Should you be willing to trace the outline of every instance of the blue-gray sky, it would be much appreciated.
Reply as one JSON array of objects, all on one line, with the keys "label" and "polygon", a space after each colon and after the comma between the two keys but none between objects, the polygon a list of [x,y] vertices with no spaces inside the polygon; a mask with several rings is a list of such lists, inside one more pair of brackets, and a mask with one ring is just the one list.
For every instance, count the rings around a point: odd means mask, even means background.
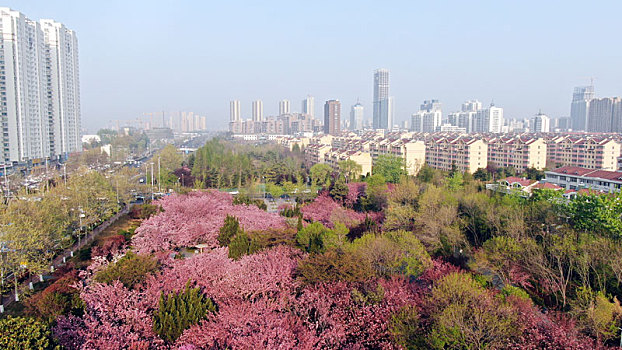
[{"label": "blue-gray sky", "polygon": [[2,5],[18,10],[33,19],[52,18],[77,31],[80,48],[82,111],[83,125],[93,130],[115,119],[133,119],[145,112],[187,110],[207,115],[211,128],[226,128],[230,99],[241,99],[243,117],[250,117],[252,99],[263,99],[265,115],[277,114],[279,99],[290,99],[293,111],[300,111],[300,102],[308,93],[316,97],[316,115],[325,100],[334,98],[342,100],[344,117],[358,97],[364,105],[366,118],[371,118],[373,69],[384,67],[391,71],[391,93],[395,98],[397,121],[409,118],[423,100],[433,98],[441,100],[444,113],[458,109],[465,99],[478,99],[487,104],[494,99],[495,104],[505,108],[506,117],[526,118],[541,111],[554,117],[568,116],[573,86],[586,84],[594,76],[597,96],[617,96],[622,94],[622,48],[620,44],[622,1],[387,1],[295,1],[262,1],[106,0],[5,0]]}]

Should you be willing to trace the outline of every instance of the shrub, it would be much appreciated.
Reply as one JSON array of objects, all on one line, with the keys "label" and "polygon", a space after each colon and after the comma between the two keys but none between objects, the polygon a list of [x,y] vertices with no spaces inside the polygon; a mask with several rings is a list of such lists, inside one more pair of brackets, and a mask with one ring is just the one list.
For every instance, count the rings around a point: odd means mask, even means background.
[{"label": "shrub", "polygon": [[77,271],[74,271],[57,280],[41,292],[33,296],[25,301],[26,310],[28,314],[50,322],[54,321],[58,316],[70,314],[81,315],[83,311],[84,304],[80,298],[78,290],[71,286],[78,280]]},{"label": "shrub", "polygon": [[172,293],[165,296],[163,292],[161,294],[158,308],[153,317],[153,328],[155,333],[159,335],[162,339],[170,343],[174,342],[183,332],[186,329],[202,320],[208,313],[216,311],[216,306],[211,299],[202,294],[200,288],[190,288],[190,281],[188,281],[183,292]]},{"label": "shrub", "polygon": [[259,250],[261,250],[275,246],[285,244],[283,245],[295,246],[296,242],[295,238],[296,234],[296,230],[292,228],[280,229],[282,228],[274,228],[266,230],[251,232],[248,233],[252,240]]},{"label": "shrub", "polygon": [[415,306],[408,305],[403,307],[396,313],[392,315],[389,324],[389,329],[396,343],[403,348],[408,349],[412,349],[425,348],[425,343],[420,335],[419,324],[419,314]]},{"label": "shrub", "polygon": [[368,264],[362,259],[352,254],[350,254],[339,249],[331,249],[322,254],[311,254],[299,262],[298,271],[301,280],[305,283],[310,284],[320,282],[338,281],[357,282],[365,281],[373,276],[373,272]]},{"label": "shrub", "polygon": [[144,255],[138,255],[130,251],[126,255],[116,262],[96,274],[94,279],[98,282],[103,283],[109,283],[118,279],[126,288],[131,288],[138,283],[142,282],[145,278],[157,268],[157,262],[153,257]]},{"label": "shrub", "polygon": [[53,340],[51,337],[51,333],[46,324],[40,321],[34,319],[22,317],[13,317],[9,316],[0,320],[0,348],[10,350],[35,349],[55,349]]},{"label": "shrub", "polygon": [[402,274],[406,276],[420,276],[424,271],[432,266],[432,260],[422,244],[412,233],[403,231],[395,231],[381,235],[367,234],[353,242],[350,248],[354,254],[361,257],[361,259],[366,260],[379,276],[388,276],[394,274]]}]

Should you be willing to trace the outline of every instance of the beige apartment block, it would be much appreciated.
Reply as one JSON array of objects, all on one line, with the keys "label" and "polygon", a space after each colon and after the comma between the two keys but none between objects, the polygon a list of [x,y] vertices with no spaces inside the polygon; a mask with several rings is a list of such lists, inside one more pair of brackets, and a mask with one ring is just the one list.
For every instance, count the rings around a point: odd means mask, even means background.
[{"label": "beige apartment block", "polygon": [[446,171],[450,171],[454,165],[460,171],[473,173],[481,168],[486,168],[488,155],[488,146],[484,140],[468,137],[459,136],[457,137],[440,137],[427,139],[426,148],[426,163],[433,168]]},{"label": "beige apartment block", "polygon": [[493,164],[499,167],[512,167],[517,170],[522,171],[528,168],[534,168],[541,170],[546,167],[547,145],[544,139],[521,135],[513,137],[494,137],[488,140],[488,156],[487,160],[488,164]]},{"label": "beige apartment block", "polygon": [[560,136],[549,140],[547,147],[547,157],[549,161],[556,165],[560,164],[564,166],[572,166],[590,169],[599,169],[613,171],[617,170],[617,159],[620,155],[621,149],[620,143],[609,137],[599,136],[573,136]]},{"label": "beige apartment block", "polygon": [[423,141],[405,139],[403,138],[388,138],[384,139],[380,139],[369,143],[369,151],[371,154],[373,159],[376,159],[382,155],[390,154],[404,159],[406,166],[409,175],[417,175],[417,174],[425,162],[425,151],[426,147]]},{"label": "beige apartment block", "polygon": [[320,144],[309,144],[305,149],[305,163],[310,167],[318,163],[323,163],[325,159],[325,154],[332,150],[332,148],[330,145]]},{"label": "beige apartment block", "polygon": [[[346,160],[351,160],[355,162],[361,166],[361,171],[357,176],[371,174],[372,170],[372,158],[370,152],[336,150],[328,152],[323,156],[325,157],[324,162],[332,167],[335,171],[339,171],[339,162]],[[352,178],[347,180],[353,180]]]}]

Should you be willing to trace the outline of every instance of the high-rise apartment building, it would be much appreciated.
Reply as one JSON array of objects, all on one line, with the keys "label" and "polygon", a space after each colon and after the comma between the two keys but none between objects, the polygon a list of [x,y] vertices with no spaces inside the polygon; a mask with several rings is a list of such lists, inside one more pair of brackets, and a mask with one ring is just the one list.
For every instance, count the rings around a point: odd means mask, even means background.
[{"label": "high-rise apartment building", "polygon": [[350,129],[353,130],[362,130],[363,128],[364,113],[364,109],[363,105],[358,102],[356,104],[352,106],[350,114]]},{"label": "high-rise apartment building", "polygon": [[503,108],[496,107],[492,103],[489,108],[484,109],[477,111],[474,117],[473,126],[473,132],[478,132],[501,133],[504,123],[503,112]]},{"label": "high-rise apartment building", "polygon": [[326,102],[324,108],[324,134],[336,135],[340,133],[341,119],[340,120],[341,107],[341,103],[337,100],[330,100]]},{"label": "high-rise apartment building", "polygon": [[418,132],[432,132],[436,131],[441,126],[442,122],[442,110],[441,103],[437,100],[427,100],[420,106],[420,110],[412,116],[411,121],[411,130]]},{"label": "high-rise apartment building", "polygon": [[313,117],[314,115],[314,107],[315,103],[314,101],[314,97],[310,96],[307,96],[302,102],[302,113],[305,114],[309,115]]},{"label": "high-rise apartment building", "polygon": [[576,131],[587,130],[588,124],[588,118],[589,106],[590,102],[594,97],[594,85],[589,86],[575,87],[573,94],[573,98],[571,104],[571,117],[572,129]]},{"label": "high-rise apartment building", "polygon": [[536,115],[535,115],[532,121],[532,128],[533,132],[540,133],[546,133],[550,132],[550,118],[546,115],[540,112]]},{"label": "high-rise apartment building", "polygon": [[286,100],[283,100],[279,101],[279,115],[290,114],[290,101],[285,99]]},{"label": "high-rise apartment building", "polygon": [[618,96],[614,98],[595,98],[590,101],[588,109],[588,121],[586,130],[592,132],[616,132],[622,123],[620,120],[620,105],[622,101]]},{"label": "high-rise apartment building", "polygon": [[257,100],[252,102],[252,120],[256,122],[261,122],[263,119],[263,103],[261,100]]},{"label": "high-rise apartment building", "polygon": [[239,100],[232,100],[234,101],[230,101],[230,122],[237,122],[241,121],[241,117],[240,102]]},{"label": "high-rise apartment building", "polygon": [[390,130],[393,126],[393,98],[389,96],[389,71],[386,69],[379,69],[374,72],[374,84],[373,115],[373,129],[383,129]]},{"label": "high-rise apartment building", "polygon": [[19,12],[6,8],[0,8],[0,86],[0,111],[2,132],[0,136],[0,162],[5,163],[34,161],[66,155],[71,152],[80,151],[82,147],[80,131],[80,106],[77,39],[75,33],[61,24],[51,20],[32,21]]},{"label": "high-rise apartment building", "polygon": [[48,112],[52,122],[50,127],[54,128],[53,133],[54,137],[51,146],[51,150],[54,155],[61,155],[82,150],[81,133],[79,75],[78,44],[76,33],[63,25],[53,20],[40,20],[41,26],[44,33],[47,53],[46,58],[46,68],[48,79],[48,86],[49,96],[54,100],[49,102],[49,108]]}]

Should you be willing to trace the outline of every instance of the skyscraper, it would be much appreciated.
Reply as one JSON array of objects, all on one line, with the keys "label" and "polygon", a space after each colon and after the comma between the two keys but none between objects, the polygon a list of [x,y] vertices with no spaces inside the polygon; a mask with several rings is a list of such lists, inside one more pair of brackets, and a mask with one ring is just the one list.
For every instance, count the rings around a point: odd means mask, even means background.
[{"label": "skyscraper", "polygon": [[588,124],[588,120],[589,106],[590,102],[594,97],[594,85],[589,86],[575,87],[573,94],[573,98],[571,104],[571,116],[572,129],[577,131],[582,130],[587,130]]},{"label": "skyscraper", "polygon": [[350,129],[353,130],[362,130],[363,128],[364,112],[364,108],[362,104],[360,104],[357,100],[356,104],[352,106],[350,114]]},{"label": "skyscraper", "polygon": [[313,117],[314,115],[314,97],[310,96],[307,96],[302,102],[302,113],[305,114],[309,115]]},{"label": "skyscraper", "polygon": [[279,115],[289,114],[290,112],[290,101],[285,99],[280,101],[279,102]]},{"label": "skyscraper", "polygon": [[373,115],[373,129],[386,129],[390,130],[393,126],[393,100],[389,95],[389,71],[386,69],[379,69],[374,72],[374,84]]},{"label": "skyscraper", "polygon": [[237,122],[241,121],[240,106],[240,101],[238,100],[234,100],[230,102],[230,121],[233,122]]},{"label": "skyscraper", "polygon": [[257,100],[252,102],[252,120],[256,122],[259,122],[263,120],[263,103],[261,100]]},{"label": "skyscraper", "polygon": [[337,100],[330,100],[326,102],[324,108],[324,134],[336,135],[340,133],[341,121],[340,117],[341,107],[341,103]]},{"label": "skyscraper", "polygon": [[1,133],[0,159],[2,163],[20,162],[58,156],[81,150],[80,119],[80,107],[77,40],[74,32],[51,20],[32,21],[19,12],[6,8],[0,8],[0,55],[2,63],[0,67],[0,101]]}]

